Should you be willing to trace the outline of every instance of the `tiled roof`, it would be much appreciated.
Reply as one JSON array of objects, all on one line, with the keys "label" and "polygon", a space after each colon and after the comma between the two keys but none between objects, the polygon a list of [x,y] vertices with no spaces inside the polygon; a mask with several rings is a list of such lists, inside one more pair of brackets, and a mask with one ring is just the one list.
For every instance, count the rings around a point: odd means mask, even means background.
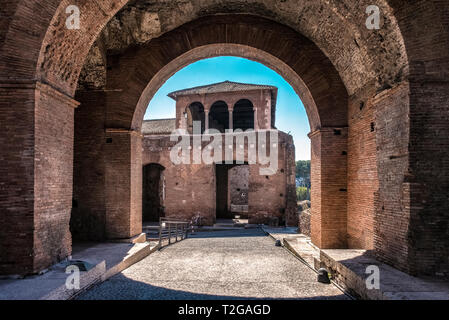
[{"label": "tiled roof", "polygon": [[142,134],[145,135],[171,134],[175,129],[176,131],[176,119],[162,119],[158,120],[147,120],[143,121],[142,128]]},{"label": "tiled roof", "polygon": [[231,92],[246,91],[266,89],[270,90],[277,91],[277,87],[266,85],[261,85],[240,83],[228,81],[224,82],[191,88],[177,91],[170,93],[168,96],[176,100],[180,96],[190,95],[195,94],[205,94],[227,92]]}]

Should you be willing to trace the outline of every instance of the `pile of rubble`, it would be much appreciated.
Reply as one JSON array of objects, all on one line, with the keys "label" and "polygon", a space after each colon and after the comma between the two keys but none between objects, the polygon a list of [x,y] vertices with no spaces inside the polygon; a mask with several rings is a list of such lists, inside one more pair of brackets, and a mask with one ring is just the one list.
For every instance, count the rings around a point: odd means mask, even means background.
[{"label": "pile of rubble", "polygon": [[311,203],[309,200],[305,200],[298,203],[298,229],[299,233],[306,235],[310,237],[311,233],[310,229],[311,209]]}]

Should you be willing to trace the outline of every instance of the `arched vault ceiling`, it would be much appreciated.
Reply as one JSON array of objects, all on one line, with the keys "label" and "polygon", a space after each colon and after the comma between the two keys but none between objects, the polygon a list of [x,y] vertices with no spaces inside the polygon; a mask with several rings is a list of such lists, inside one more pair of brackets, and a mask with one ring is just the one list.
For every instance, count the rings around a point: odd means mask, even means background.
[{"label": "arched vault ceiling", "polygon": [[[244,13],[262,16],[290,27],[310,39],[327,55],[341,75],[350,95],[368,83],[374,83],[378,89],[386,88],[407,77],[419,77],[438,81],[446,79],[449,74],[449,24],[449,2],[438,0],[268,0],[135,0],[40,0],[19,0],[15,2],[0,0],[0,15],[4,18],[0,30],[0,76],[2,81],[39,80],[52,86],[71,96],[75,93],[80,73],[90,49],[104,28],[111,47],[120,49],[133,43],[149,41],[153,37],[173,29],[185,23],[204,16],[225,13]],[[65,27],[66,9],[69,4],[77,4],[81,11],[81,30],[69,30]],[[378,5],[381,10],[381,29],[373,31],[365,27],[366,14],[365,10],[368,5]],[[132,28],[134,22],[139,28]],[[114,31],[113,24],[119,27]],[[124,34],[119,36],[124,29]]]},{"label": "arched vault ceiling", "polygon": [[[330,59],[340,74],[350,95],[368,83],[373,82],[380,88],[391,86],[407,74],[407,58],[397,24],[390,7],[384,1],[322,0],[296,1],[292,0],[276,1],[249,0],[244,1],[194,0],[180,0],[150,1],[131,1],[109,21],[91,52],[86,69],[83,73],[83,80],[91,71],[98,74],[98,67],[103,61],[92,59],[93,55],[99,57],[97,45],[104,45],[108,52],[116,54],[133,45],[146,43],[156,37],[194,19],[210,15],[230,13],[248,13],[265,17],[280,23],[287,25],[315,42],[318,46]],[[382,28],[378,31],[368,30],[365,25],[366,17],[365,8],[372,3],[379,5],[383,13]]]}]

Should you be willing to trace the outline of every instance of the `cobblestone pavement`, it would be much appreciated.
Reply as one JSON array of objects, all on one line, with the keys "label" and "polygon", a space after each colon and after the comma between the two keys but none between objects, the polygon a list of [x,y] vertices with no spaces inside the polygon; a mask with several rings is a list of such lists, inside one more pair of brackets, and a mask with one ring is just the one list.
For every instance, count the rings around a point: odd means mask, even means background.
[{"label": "cobblestone pavement", "polygon": [[165,248],[81,295],[78,299],[161,299],[165,300],[180,299],[196,300],[203,299],[348,299],[336,286],[316,283],[316,274],[284,249],[274,245],[274,241],[259,229],[247,230],[206,233],[198,233],[181,242]]}]

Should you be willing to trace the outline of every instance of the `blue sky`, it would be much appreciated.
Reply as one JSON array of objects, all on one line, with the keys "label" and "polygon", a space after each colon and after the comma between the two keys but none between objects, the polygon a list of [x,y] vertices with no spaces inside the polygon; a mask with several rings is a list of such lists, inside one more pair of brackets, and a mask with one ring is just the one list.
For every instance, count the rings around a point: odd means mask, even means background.
[{"label": "blue sky", "polygon": [[175,101],[166,96],[171,92],[187,88],[221,82],[226,80],[247,83],[272,85],[279,88],[276,115],[276,127],[280,130],[289,133],[293,136],[296,148],[296,160],[310,160],[310,141],[307,135],[310,131],[310,128],[305,110],[301,101],[291,86],[276,72],[260,63],[237,57],[218,57],[198,61],[184,68],[171,77],[158,91],[151,101],[145,115],[146,120],[154,119],[175,118]]}]

